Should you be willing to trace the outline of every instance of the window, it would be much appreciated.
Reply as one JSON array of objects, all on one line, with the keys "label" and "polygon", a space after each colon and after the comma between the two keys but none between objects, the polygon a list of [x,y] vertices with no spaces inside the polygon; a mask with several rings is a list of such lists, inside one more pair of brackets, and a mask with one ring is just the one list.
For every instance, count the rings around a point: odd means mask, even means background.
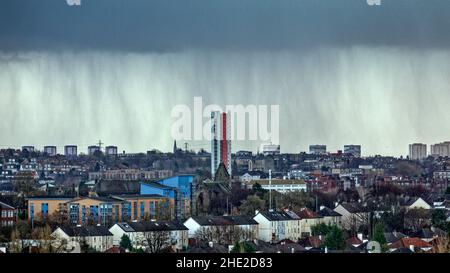
[{"label": "window", "polygon": [[133,220],[137,220],[138,216],[137,218],[137,208],[138,210],[137,205],[138,205],[136,201],[134,202],[133,203],[133,216],[134,216]]},{"label": "window", "polygon": [[33,219],[34,219],[34,204],[33,202],[30,206],[30,218]]},{"label": "window", "polygon": [[42,203],[41,206],[41,213],[43,217],[47,217],[48,215],[48,203]]},{"label": "window", "polygon": [[85,225],[86,223],[86,207],[84,206],[82,206],[82,224]]},{"label": "window", "polygon": [[149,203],[149,210],[150,218],[153,218],[151,219],[155,218],[156,212],[155,206],[155,202],[151,201]]},{"label": "window", "polygon": [[145,205],[144,201],[143,203],[142,201],[140,204],[140,218],[143,219],[144,219]]},{"label": "window", "polygon": [[78,224],[79,220],[79,205],[77,204],[70,204],[69,209],[70,215],[70,219],[72,224]]}]

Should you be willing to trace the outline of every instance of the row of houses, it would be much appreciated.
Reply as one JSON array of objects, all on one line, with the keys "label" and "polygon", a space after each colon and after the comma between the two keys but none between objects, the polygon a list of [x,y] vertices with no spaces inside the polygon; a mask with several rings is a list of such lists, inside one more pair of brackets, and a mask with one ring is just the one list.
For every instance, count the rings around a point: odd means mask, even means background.
[{"label": "row of houses", "polygon": [[[258,242],[270,244],[286,242],[305,242],[302,246],[307,250],[319,248],[324,239],[319,236],[312,236],[312,227],[322,223],[329,225],[337,225],[345,228],[346,222],[361,221],[368,216],[368,211],[358,203],[345,203],[337,205],[334,209],[322,207],[316,212],[306,208],[294,211],[290,210],[276,211],[256,211],[253,217],[240,215],[226,216],[191,216],[185,222],[176,221],[159,221],[142,219],[136,220],[122,220],[122,218],[117,222],[108,228],[100,224],[87,226],[82,225],[57,228],[54,232],[55,242],[59,242],[63,239],[70,244],[66,247],[72,252],[80,251],[81,245],[86,244],[97,251],[106,251],[119,245],[123,236],[127,234],[133,248],[146,250],[152,246],[151,240],[159,239],[164,241],[159,245],[171,251],[178,252],[205,242],[218,245],[232,245],[237,241]],[[429,251],[431,243],[439,234],[439,230],[422,230],[423,234],[417,234],[417,239],[402,235],[398,233],[385,234],[390,252],[409,251]],[[347,244],[353,246],[355,251],[365,250],[363,243],[368,243],[362,237],[349,238]],[[428,203],[419,198],[408,202],[410,208],[427,208]]]},{"label": "row of houses", "polygon": [[329,208],[323,208],[317,214],[306,208],[296,213],[291,211],[276,212],[272,211],[258,211],[254,217],[244,216],[196,216],[190,217],[183,223],[176,221],[162,221],[120,222],[107,229],[102,226],[93,226],[59,227],[52,233],[58,243],[63,239],[70,243],[68,247],[73,253],[79,251],[81,242],[86,243],[94,249],[102,252],[119,245],[123,235],[127,235],[134,249],[148,249],[151,245],[151,240],[156,240],[156,234],[164,234],[164,247],[176,252],[186,250],[188,245],[206,241],[212,244],[232,245],[235,241],[258,241],[270,243],[286,240],[298,240],[311,235],[311,227],[319,223],[338,224],[341,216]]}]

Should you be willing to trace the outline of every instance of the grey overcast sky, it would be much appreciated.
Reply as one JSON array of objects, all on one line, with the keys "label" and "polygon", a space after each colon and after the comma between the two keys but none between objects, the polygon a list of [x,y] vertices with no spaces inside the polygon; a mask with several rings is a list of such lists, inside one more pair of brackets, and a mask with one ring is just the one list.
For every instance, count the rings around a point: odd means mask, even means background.
[{"label": "grey overcast sky", "polygon": [[[194,96],[202,96],[205,104],[280,104],[280,143],[283,152],[307,151],[309,144],[327,144],[331,151],[341,149],[344,144],[363,144],[363,154],[407,155],[407,144],[414,142],[433,143],[450,139],[450,83],[447,78],[450,72],[450,0],[382,0],[382,6],[370,6],[362,0],[81,0],[81,6],[68,6],[65,0],[2,0],[0,6],[0,148],[30,144],[38,146],[73,144],[88,146],[101,138],[105,143],[118,145],[120,150],[143,151],[153,148],[170,151],[173,140],[170,133],[172,107],[178,104],[192,105]],[[259,142],[237,142],[232,149],[257,149]],[[207,142],[191,142],[191,148],[210,148]]]},{"label": "grey overcast sky", "polygon": [[448,47],[450,40],[450,3],[446,0],[382,0],[382,6],[374,7],[367,6],[366,0],[81,0],[82,6],[68,6],[65,0],[3,0],[0,11],[0,32],[2,40],[1,49],[13,51],[20,50],[91,49],[129,51],[160,51],[193,49],[270,50],[299,48],[311,46],[326,45],[351,46],[356,45],[394,45],[412,47]]}]

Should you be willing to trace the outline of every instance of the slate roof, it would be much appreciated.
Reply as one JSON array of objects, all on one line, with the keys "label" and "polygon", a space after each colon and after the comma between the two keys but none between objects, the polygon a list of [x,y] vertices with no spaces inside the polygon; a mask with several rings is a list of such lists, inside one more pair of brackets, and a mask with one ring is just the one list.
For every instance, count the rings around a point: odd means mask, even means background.
[{"label": "slate roof", "polygon": [[286,212],[274,211],[263,211],[259,213],[264,216],[264,217],[270,221],[284,221],[295,220],[299,220],[294,218],[287,213]]},{"label": "slate roof", "polygon": [[167,231],[184,230],[188,230],[188,228],[186,227],[181,223],[177,221],[145,221],[147,222],[142,222],[118,223],[119,226],[126,232],[138,232],[159,231]]},{"label": "slate roof", "polygon": [[240,225],[255,225],[259,224],[252,218],[247,216],[193,216],[192,219],[202,226],[219,226]]},{"label": "slate roof", "polygon": [[68,236],[73,237],[83,237],[102,236],[112,236],[114,235],[110,232],[109,232],[108,228],[101,226],[95,226],[75,227],[68,226],[64,227],[60,227],[60,229],[64,231]]},{"label": "slate roof", "polygon": [[388,232],[384,233],[385,238],[387,243],[393,243],[399,240],[399,239],[407,237],[405,234],[398,232]]},{"label": "slate roof", "polygon": [[15,209],[14,207],[5,203],[0,201],[0,208],[5,209]]},{"label": "slate roof", "polygon": [[433,227],[431,229],[429,228],[424,228],[416,233],[415,235],[420,238],[427,239],[431,239],[437,236],[442,237],[448,236],[447,235],[447,233],[441,229]]},{"label": "slate roof", "polygon": [[400,200],[400,204],[403,206],[408,206],[408,207],[414,204],[419,198],[423,200],[426,203],[431,206],[432,203],[432,201],[430,205],[430,201],[425,198],[417,197],[407,197],[405,198]]},{"label": "slate roof", "polygon": [[341,203],[340,205],[345,208],[348,212],[353,213],[361,213],[368,212],[368,209],[362,206],[361,204],[357,203]]},{"label": "slate roof", "polygon": [[342,216],[342,215],[331,209],[327,207],[326,207],[322,209],[317,213],[317,214],[323,217],[338,217]]}]

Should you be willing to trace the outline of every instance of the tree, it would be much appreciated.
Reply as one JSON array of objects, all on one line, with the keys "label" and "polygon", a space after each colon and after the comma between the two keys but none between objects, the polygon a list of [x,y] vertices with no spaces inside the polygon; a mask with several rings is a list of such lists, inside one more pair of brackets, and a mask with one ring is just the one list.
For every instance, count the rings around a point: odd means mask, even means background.
[{"label": "tree", "polygon": [[[310,194],[303,191],[294,191],[282,193],[276,191],[272,191],[272,208],[288,208],[292,210],[298,210],[307,207],[311,209],[315,209],[315,197],[311,196]],[[264,195],[264,199],[268,205],[269,202],[269,193],[266,192]]]},{"label": "tree", "polygon": [[372,239],[373,241],[377,241],[380,245],[383,251],[386,251],[387,246],[386,244],[386,240],[384,234],[384,226],[382,222],[377,222],[374,227],[374,229]]},{"label": "tree", "polygon": [[417,231],[429,225],[431,221],[430,220],[431,216],[428,210],[421,208],[415,208],[407,211],[405,215],[405,226],[409,228],[413,231]]},{"label": "tree", "polygon": [[232,253],[254,253],[256,250],[250,243],[246,242],[236,242],[233,247],[233,249],[229,252]]},{"label": "tree", "polygon": [[196,231],[195,237],[198,241],[209,242],[213,242],[221,244],[232,244],[238,242],[252,240],[255,238],[255,231],[251,229],[244,229],[240,227],[232,226],[214,226],[210,227],[205,227],[201,228]]},{"label": "tree", "polygon": [[447,188],[445,192],[445,194],[450,194],[450,186],[448,187]]},{"label": "tree", "polygon": [[330,230],[325,237],[324,245],[328,248],[332,250],[343,250],[345,247],[345,242],[343,232],[340,228],[335,225],[334,225],[332,226],[331,226]]},{"label": "tree", "polygon": [[48,224],[43,227],[38,227],[32,230],[31,237],[33,239],[37,242],[38,242],[38,246],[37,251],[40,252],[45,253],[50,252],[51,248],[50,243],[52,239],[51,234],[51,229]]},{"label": "tree", "polygon": [[120,244],[119,244],[121,248],[128,249],[130,251],[132,250],[132,246],[131,241],[128,235],[124,234],[123,234],[121,238]]},{"label": "tree", "polygon": [[450,240],[448,236],[446,237],[439,237],[435,239],[432,243],[433,247],[433,253],[450,253]]},{"label": "tree", "polygon": [[252,195],[247,197],[248,198],[244,200],[239,208],[241,214],[252,216],[254,215],[256,210],[264,210],[265,208],[265,201],[256,195]]},{"label": "tree", "polygon": [[144,238],[139,238],[138,241],[140,242],[140,246],[141,246],[147,251],[145,252],[154,253],[160,253],[167,247],[171,245],[171,239],[170,232],[168,231],[153,231],[149,232],[145,232],[142,237]]},{"label": "tree", "polygon": [[262,198],[268,190],[263,189],[261,185],[258,183],[254,183],[252,187],[252,191],[257,195]]},{"label": "tree", "polygon": [[435,227],[437,227],[444,230],[449,231],[449,225],[446,221],[447,217],[446,214],[446,210],[442,209],[437,209],[433,211],[431,217],[432,225]]},{"label": "tree", "polygon": [[11,252],[19,253],[22,252],[25,248],[25,240],[29,239],[31,236],[31,231],[30,227],[26,221],[18,221],[14,229],[11,233]]},{"label": "tree", "polygon": [[400,232],[404,230],[404,225],[405,211],[403,208],[402,210],[391,212],[384,212],[381,216],[381,220],[384,224],[386,229],[392,231],[396,231]]},{"label": "tree", "polygon": [[313,236],[322,235],[324,235],[328,234],[331,228],[331,226],[324,223],[322,223],[312,226],[311,227],[311,231]]}]

